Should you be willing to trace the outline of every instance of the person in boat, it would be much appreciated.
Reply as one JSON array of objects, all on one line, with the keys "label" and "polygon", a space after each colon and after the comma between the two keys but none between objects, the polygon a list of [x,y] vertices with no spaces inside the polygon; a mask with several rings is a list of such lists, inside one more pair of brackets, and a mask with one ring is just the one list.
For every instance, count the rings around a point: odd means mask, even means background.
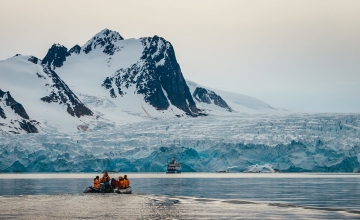
[{"label": "person in boat", "polygon": [[99,176],[96,176],[94,179],[94,187],[92,188],[99,189],[100,187]]},{"label": "person in boat", "polygon": [[124,179],[123,182],[124,180],[124,185],[125,187],[123,188],[128,188],[130,185],[130,180],[128,180],[127,175],[124,175]]},{"label": "person in boat", "polygon": [[121,187],[120,184],[119,180],[114,179],[113,177],[111,181],[111,186],[114,188],[120,188]]},{"label": "person in boat", "polygon": [[119,188],[125,188],[124,178],[121,176],[118,177],[119,184]]},{"label": "person in boat", "polygon": [[111,184],[112,188],[116,189],[120,188],[120,181],[115,179],[116,178],[112,178],[111,180]]},{"label": "person in boat", "polygon": [[103,175],[104,176],[100,179],[100,183],[104,183],[105,185],[109,185],[110,183],[110,177],[106,171]]},{"label": "person in boat", "polygon": [[111,189],[110,181],[110,177],[106,171],[103,175],[104,176],[100,179],[100,183],[103,183],[104,184],[105,192],[110,192],[112,188]]}]

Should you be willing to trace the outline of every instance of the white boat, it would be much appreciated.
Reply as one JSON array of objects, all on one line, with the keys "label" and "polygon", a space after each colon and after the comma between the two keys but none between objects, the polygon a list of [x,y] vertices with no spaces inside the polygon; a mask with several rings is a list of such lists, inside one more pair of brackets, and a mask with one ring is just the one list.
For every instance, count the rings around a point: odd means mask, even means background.
[{"label": "white boat", "polygon": [[175,157],[173,157],[171,162],[167,165],[167,172],[165,173],[181,173],[181,164],[178,162],[177,162]]}]

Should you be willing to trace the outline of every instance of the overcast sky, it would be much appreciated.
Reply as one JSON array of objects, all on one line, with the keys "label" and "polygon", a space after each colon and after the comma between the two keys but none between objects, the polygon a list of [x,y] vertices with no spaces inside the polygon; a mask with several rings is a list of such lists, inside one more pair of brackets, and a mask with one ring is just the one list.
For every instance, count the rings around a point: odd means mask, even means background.
[{"label": "overcast sky", "polygon": [[177,58],[185,78],[209,87],[244,94],[258,98],[273,106],[317,112],[360,112],[360,1],[356,0],[337,1],[327,0],[290,0],[265,0],[261,1],[253,0],[244,1],[238,0],[187,0],[171,1],[167,0],[119,1],[66,0],[58,1],[36,0],[29,1],[19,0],[0,0],[0,61],[17,54],[32,55],[43,58],[53,43],[60,43],[69,48],[76,44],[82,45],[94,35],[105,28],[117,31],[125,38],[135,38],[158,35],[171,42],[175,49]]}]

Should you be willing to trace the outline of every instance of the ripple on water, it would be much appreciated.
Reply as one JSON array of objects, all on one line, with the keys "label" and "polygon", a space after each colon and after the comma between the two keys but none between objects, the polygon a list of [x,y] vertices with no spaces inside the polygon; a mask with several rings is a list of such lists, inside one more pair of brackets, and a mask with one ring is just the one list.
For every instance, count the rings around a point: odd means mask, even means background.
[{"label": "ripple on water", "polygon": [[203,199],[186,197],[173,197],[137,194],[127,195],[39,195],[0,197],[0,219],[80,219],[84,218],[93,219],[103,218],[150,219],[192,219],[196,218],[215,219],[219,218],[232,219],[242,218],[251,219],[302,219],[306,218],[313,219],[359,219],[360,213],[357,212],[353,213],[342,210],[328,209],[312,209],[309,207],[300,207],[288,205],[255,203],[246,201],[230,200]]}]

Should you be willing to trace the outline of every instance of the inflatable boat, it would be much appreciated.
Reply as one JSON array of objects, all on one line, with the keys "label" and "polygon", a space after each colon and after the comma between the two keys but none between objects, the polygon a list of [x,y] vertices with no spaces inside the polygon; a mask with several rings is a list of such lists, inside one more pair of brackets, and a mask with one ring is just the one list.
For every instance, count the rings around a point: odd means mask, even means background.
[{"label": "inflatable boat", "polygon": [[85,189],[83,193],[109,193],[126,194],[131,194],[132,192],[132,190],[130,186],[127,188],[115,188],[110,187],[110,185],[106,187],[104,184],[100,184],[100,188],[99,189],[93,188],[95,187],[90,186]]}]

